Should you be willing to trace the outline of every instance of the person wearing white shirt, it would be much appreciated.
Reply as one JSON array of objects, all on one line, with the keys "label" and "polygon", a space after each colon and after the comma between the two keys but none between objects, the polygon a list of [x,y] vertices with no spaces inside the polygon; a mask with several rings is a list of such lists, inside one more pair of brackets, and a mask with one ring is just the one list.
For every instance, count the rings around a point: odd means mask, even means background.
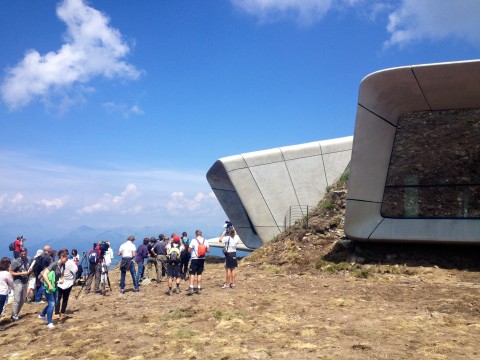
[{"label": "person wearing white shirt", "polygon": [[120,293],[124,294],[126,272],[129,270],[131,274],[134,286],[134,291],[137,292],[139,291],[139,287],[137,282],[135,266],[132,260],[136,255],[136,247],[133,243],[135,239],[134,236],[129,236],[126,242],[121,245],[117,255],[122,257],[120,268],[121,272],[120,287]]},{"label": "person wearing white shirt", "polygon": [[76,274],[78,270],[78,267],[74,259],[70,259],[65,263],[65,267],[63,277],[58,281],[57,290],[58,291],[57,298],[55,305],[55,316],[61,319],[65,317],[65,315],[69,297],[74,283]]},{"label": "person wearing white shirt", "polygon": [[197,294],[201,295],[200,294],[202,289],[202,274],[204,269],[205,255],[201,249],[205,249],[206,254],[210,252],[208,240],[202,237],[202,231],[196,230],[195,234],[196,236],[190,243],[188,250],[191,255],[191,261],[189,270],[190,278],[189,290],[187,295],[192,295],[194,292],[194,284],[195,274],[197,277]]},{"label": "person wearing white shirt", "polygon": [[226,238],[220,237],[219,242],[223,242],[225,245],[224,252],[225,258],[226,280],[222,288],[235,288],[236,273],[236,269],[238,266],[238,262],[236,254],[236,248],[239,242],[239,237],[235,234],[235,230],[232,228],[229,232],[229,236],[225,237]]}]

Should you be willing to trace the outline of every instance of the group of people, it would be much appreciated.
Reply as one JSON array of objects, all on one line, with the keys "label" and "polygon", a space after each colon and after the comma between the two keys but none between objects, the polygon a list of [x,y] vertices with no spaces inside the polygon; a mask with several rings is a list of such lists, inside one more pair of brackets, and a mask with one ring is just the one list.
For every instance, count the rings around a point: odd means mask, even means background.
[{"label": "group of people", "polygon": [[[19,249],[15,248],[13,261],[7,257],[0,259],[0,311],[3,310],[10,288],[14,293],[11,321],[19,321],[22,307],[28,298],[38,304],[44,303],[43,296],[47,304],[37,317],[47,322],[47,328],[54,329],[53,319],[65,317],[69,296],[76,279],[80,277],[83,270],[78,252],[72,248],[71,255],[67,249],[60,249],[57,254],[47,245],[30,259],[22,238],[22,243]],[[144,238],[143,242],[137,249],[134,236],[129,236],[126,242],[121,245],[117,253],[121,258],[120,267],[120,295],[125,293],[126,272],[131,272],[134,293],[140,291],[140,286],[145,280],[152,281],[154,273],[157,284],[161,283],[166,275],[168,286],[167,295],[179,294],[182,280],[189,282],[187,295],[202,294],[202,278],[206,254],[210,252],[210,246],[208,240],[204,238],[201,230],[196,230],[194,239],[189,239],[187,233],[183,231],[182,236],[174,234],[170,237],[160,234],[158,238]],[[109,242],[101,242],[93,245],[89,252],[83,255],[88,258],[89,273],[85,280],[83,289],[86,294],[90,293],[92,283],[95,278],[94,293],[101,293],[100,284],[102,277],[108,276],[108,269],[114,256]],[[236,249],[239,239],[232,226],[225,229],[219,240],[224,246],[226,278],[223,288],[235,288],[237,262]]]},{"label": "group of people", "polygon": [[[131,273],[134,289],[132,290],[138,293],[141,281],[145,279],[145,262],[147,266],[147,279],[152,279],[153,268],[155,271],[157,284],[162,282],[163,277],[167,276],[168,288],[167,294],[180,293],[180,285],[182,280],[189,281],[189,287],[187,295],[200,294],[202,290],[202,276],[206,253],[210,253],[210,247],[207,239],[204,238],[201,230],[196,230],[194,239],[189,239],[187,233],[183,231],[182,236],[173,234],[170,238],[160,233],[158,240],[154,237],[144,239],[142,244],[137,249],[134,236],[130,236],[125,243],[121,245],[117,255],[121,257],[120,269],[121,273],[120,282],[120,293],[125,294],[125,279],[127,271]],[[172,288],[175,281],[175,289]]]},{"label": "group of people", "polygon": [[78,252],[74,249],[71,254],[64,248],[55,253],[48,245],[42,250],[38,250],[34,258],[28,259],[28,251],[26,247],[21,248],[17,257],[13,261],[7,257],[0,258],[0,310],[3,311],[9,291],[13,289],[13,300],[12,311],[10,319],[14,322],[19,320],[22,307],[28,299],[38,304],[44,304],[43,296],[47,304],[37,317],[46,321],[48,328],[54,328],[53,320],[54,316],[58,318],[65,317],[69,297],[78,269]]}]

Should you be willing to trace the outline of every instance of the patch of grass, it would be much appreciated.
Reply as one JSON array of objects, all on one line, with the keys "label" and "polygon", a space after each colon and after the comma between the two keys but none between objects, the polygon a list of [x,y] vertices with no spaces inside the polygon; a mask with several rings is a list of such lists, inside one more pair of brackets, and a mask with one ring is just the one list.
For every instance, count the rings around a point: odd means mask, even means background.
[{"label": "patch of grass", "polygon": [[259,269],[263,271],[274,273],[277,273],[278,269],[278,266],[271,264],[265,263],[261,265],[260,265]]},{"label": "patch of grass", "polygon": [[175,332],[174,337],[180,339],[190,339],[196,336],[197,334],[197,332],[193,330],[187,329],[177,329]]},{"label": "patch of grass", "polygon": [[224,312],[220,311],[215,311],[214,316],[217,321],[220,321],[224,315]]},{"label": "patch of grass", "polygon": [[179,320],[179,319],[191,317],[191,311],[190,311],[187,309],[175,309],[177,310],[172,310],[167,313],[166,312],[163,316],[163,319],[167,321],[172,320]]},{"label": "patch of grass", "polygon": [[357,278],[365,278],[365,279],[371,276],[375,272],[370,268],[356,268],[356,269],[352,271],[352,275]]},{"label": "patch of grass", "polygon": [[332,200],[331,198],[326,198],[322,203],[320,207],[322,211],[323,210],[326,211],[330,211],[334,209],[335,209],[335,204]]},{"label": "patch of grass", "polygon": [[123,358],[111,350],[107,349],[99,348],[87,352],[86,357],[89,360],[113,360],[120,359]]},{"label": "patch of grass", "polygon": [[324,258],[319,258],[316,263],[315,265],[316,269],[326,272],[331,273],[337,273],[343,271],[349,271],[353,268],[352,267],[349,263],[345,262],[341,262],[337,263],[329,262],[323,259]]},{"label": "patch of grass", "polygon": [[217,321],[226,320],[238,319],[242,319],[246,317],[245,313],[240,311],[222,311],[219,310],[215,311],[214,316]]}]

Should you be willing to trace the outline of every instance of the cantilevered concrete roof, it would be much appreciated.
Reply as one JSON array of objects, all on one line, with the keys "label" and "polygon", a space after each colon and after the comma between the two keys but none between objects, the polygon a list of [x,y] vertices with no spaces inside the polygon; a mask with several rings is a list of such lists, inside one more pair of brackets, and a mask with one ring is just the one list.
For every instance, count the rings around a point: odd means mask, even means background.
[{"label": "cantilevered concrete roof", "polygon": [[384,70],[369,75],[361,82],[359,95],[350,173],[345,230],[348,237],[357,240],[471,243],[480,241],[480,219],[414,219],[384,218],[381,214],[382,201],[398,120],[404,114],[414,112],[459,109],[480,109],[480,60],[470,61],[411,66]]},{"label": "cantilevered concrete roof", "polygon": [[352,137],[335,139],[277,148],[231,156],[217,160],[207,173],[207,179],[229,219],[234,225],[240,237],[245,245],[251,248],[258,248],[278,234],[283,231],[284,217],[291,206],[302,205],[316,206],[325,194],[327,186],[333,184],[342,174],[350,162],[351,153]]}]

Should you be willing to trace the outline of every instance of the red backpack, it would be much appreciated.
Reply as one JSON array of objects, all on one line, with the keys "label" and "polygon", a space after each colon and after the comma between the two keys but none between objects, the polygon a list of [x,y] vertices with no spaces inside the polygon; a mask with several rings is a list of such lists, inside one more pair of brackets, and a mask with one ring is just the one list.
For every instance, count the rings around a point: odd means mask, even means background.
[{"label": "red backpack", "polygon": [[205,239],[204,239],[203,243],[199,243],[201,242],[197,239],[196,239],[198,243],[197,256],[198,258],[202,258],[205,257],[206,253]]}]

